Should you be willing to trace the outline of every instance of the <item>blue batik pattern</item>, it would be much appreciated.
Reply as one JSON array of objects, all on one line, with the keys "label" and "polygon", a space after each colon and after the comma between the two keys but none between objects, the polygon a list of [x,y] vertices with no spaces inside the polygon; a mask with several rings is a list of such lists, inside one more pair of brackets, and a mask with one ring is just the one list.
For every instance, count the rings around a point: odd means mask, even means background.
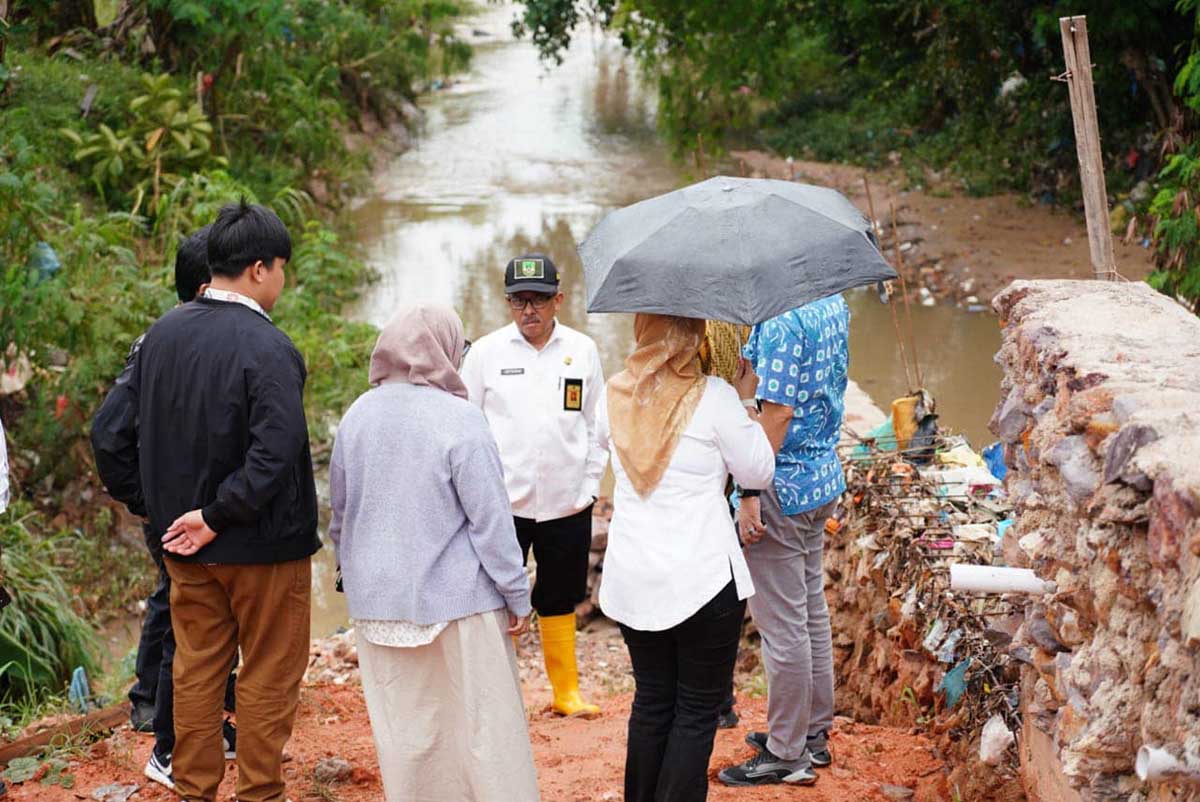
[{"label": "blue batik pattern", "polygon": [[776,461],[775,488],[784,514],[793,515],[834,501],[845,491],[845,479],[836,449],[843,419],[849,355],[848,338],[850,315],[844,299],[839,294],[791,311],[755,326],[743,353],[755,364],[760,381],[757,393],[758,399],[795,408],[793,419]]}]

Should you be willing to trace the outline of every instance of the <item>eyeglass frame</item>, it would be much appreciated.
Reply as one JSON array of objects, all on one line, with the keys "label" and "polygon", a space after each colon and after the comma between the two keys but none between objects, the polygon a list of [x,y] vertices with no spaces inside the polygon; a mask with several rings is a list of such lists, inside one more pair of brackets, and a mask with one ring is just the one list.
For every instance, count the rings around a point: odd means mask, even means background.
[{"label": "eyeglass frame", "polygon": [[527,306],[539,311],[546,308],[555,298],[556,294],[535,293],[535,297],[522,299],[516,294],[511,294],[506,297],[506,302],[512,311],[523,312]]}]

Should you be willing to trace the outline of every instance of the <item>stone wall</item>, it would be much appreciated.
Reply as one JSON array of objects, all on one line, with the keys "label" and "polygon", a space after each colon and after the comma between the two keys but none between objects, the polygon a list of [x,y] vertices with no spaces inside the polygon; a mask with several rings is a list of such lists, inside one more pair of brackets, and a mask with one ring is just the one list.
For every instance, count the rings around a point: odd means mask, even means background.
[{"label": "stone wall", "polygon": [[1029,603],[1011,651],[1024,662],[1022,688],[1025,775],[1030,798],[1063,799],[1076,794],[1086,802],[1200,800],[1200,787],[1174,783],[1141,783],[1134,774],[1136,753],[1144,745],[1167,747],[1178,759],[1200,764],[1200,320],[1144,284],[1065,281],[1019,281],[993,302],[1004,326],[1004,342],[997,359],[1005,371],[1004,398],[990,426],[1005,445],[1008,491],[1018,517],[1003,539],[1003,556],[1009,565],[1028,567],[1057,584],[1056,594]]}]

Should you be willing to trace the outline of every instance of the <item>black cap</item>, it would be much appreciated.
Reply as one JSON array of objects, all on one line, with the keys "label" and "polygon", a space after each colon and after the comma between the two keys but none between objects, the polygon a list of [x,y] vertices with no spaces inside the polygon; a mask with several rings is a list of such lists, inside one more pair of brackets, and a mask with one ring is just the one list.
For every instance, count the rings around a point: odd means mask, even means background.
[{"label": "black cap", "polygon": [[546,294],[557,294],[559,290],[559,276],[556,268],[550,257],[540,254],[529,254],[514,258],[507,264],[505,275],[505,292],[509,295],[525,291]]}]

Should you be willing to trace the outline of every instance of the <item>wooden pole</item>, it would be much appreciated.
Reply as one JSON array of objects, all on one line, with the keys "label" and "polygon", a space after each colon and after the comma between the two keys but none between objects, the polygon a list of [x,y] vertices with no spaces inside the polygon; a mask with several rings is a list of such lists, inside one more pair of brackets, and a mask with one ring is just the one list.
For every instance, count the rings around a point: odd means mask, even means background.
[{"label": "wooden pole", "polygon": [[0,64],[4,64],[4,60],[7,38],[7,28],[6,23],[8,7],[8,0],[0,0]]},{"label": "wooden pole", "polygon": [[1103,164],[1093,86],[1092,69],[1085,16],[1059,18],[1066,68],[1065,78],[1068,83],[1080,171],[1091,257],[1095,278],[1105,280],[1114,280],[1117,276],[1110,225]]},{"label": "wooden pole", "polygon": [[[888,282],[888,299],[887,303],[892,317],[896,340],[908,386],[913,387],[913,375],[910,369],[904,340],[899,323],[895,303],[893,282]],[[868,205],[872,230],[880,244],[880,254],[883,255],[882,236],[882,228],[876,220],[872,195],[868,178],[864,172],[863,179]]]},{"label": "wooden pole", "polygon": [[923,375],[920,365],[916,338],[911,316],[911,308],[906,279],[906,269],[902,255],[900,239],[898,230],[896,207],[893,202],[890,207],[893,230],[893,236],[895,252],[896,268],[900,283],[905,306],[905,312],[908,334],[912,348],[912,360],[917,382],[916,386],[910,389],[915,390],[924,389],[923,380]]}]

